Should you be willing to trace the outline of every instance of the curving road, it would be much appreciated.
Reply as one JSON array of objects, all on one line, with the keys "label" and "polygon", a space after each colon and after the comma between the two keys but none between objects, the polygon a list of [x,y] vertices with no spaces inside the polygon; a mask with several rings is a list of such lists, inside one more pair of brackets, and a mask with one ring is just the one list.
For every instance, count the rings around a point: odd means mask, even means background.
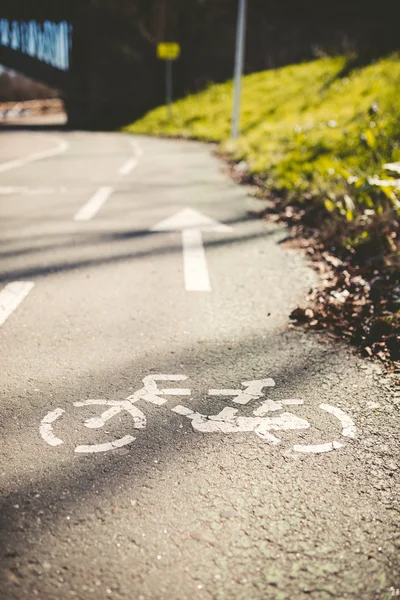
[{"label": "curving road", "polygon": [[129,137],[123,134],[9,131],[0,135],[0,341],[1,345],[0,458],[0,600],[114,599],[119,600],[326,600],[330,599],[385,600],[400,595],[399,397],[376,366],[363,360],[336,342],[287,328],[288,315],[317,280],[302,256],[281,244],[287,233],[252,216],[259,208],[242,187],[234,186],[208,147],[195,143]]}]

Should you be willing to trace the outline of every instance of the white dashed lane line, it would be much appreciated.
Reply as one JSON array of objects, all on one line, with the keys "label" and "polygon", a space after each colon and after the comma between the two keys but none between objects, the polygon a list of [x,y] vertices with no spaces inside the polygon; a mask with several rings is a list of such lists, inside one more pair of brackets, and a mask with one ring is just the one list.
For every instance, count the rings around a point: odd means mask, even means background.
[{"label": "white dashed lane line", "polygon": [[132,158],[127,161],[119,170],[119,174],[123,176],[128,175],[131,171],[137,167],[138,162],[136,158]]},{"label": "white dashed lane line", "polygon": [[28,295],[35,285],[33,282],[16,281],[7,284],[0,292],[0,326],[4,324],[4,323],[12,313]]},{"label": "white dashed lane line", "polygon": [[[74,217],[74,221],[89,221],[94,217],[113,192],[115,188],[108,186],[103,186],[97,190],[97,191],[87,203],[78,211]],[[137,167],[139,157],[143,155],[143,151],[138,143],[134,140],[130,140],[130,144],[134,151],[134,156],[128,159],[121,167],[118,172],[122,177],[128,175],[131,171]]]},{"label": "white dashed lane line", "polygon": [[97,191],[91,198],[76,214],[74,218],[75,221],[88,221],[92,219],[97,213],[113,192],[114,191],[113,187],[105,186],[98,189]]},{"label": "white dashed lane line", "polygon": [[139,144],[134,140],[130,140],[130,144],[132,147],[134,152],[134,156],[126,161],[119,170],[119,175],[123,176],[127,175],[138,166],[138,159],[143,155],[143,151]]}]

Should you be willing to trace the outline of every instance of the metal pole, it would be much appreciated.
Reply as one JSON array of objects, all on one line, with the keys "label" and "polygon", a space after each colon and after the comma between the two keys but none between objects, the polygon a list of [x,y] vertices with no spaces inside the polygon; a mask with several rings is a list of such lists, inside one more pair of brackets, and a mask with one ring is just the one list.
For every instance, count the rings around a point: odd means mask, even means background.
[{"label": "metal pole", "polygon": [[233,106],[232,123],[231,136],[233,140],[236,140],[239,134],[240,109],[241,93],[241,85],[243,73],[245,48],[246,26],[247,0],[239,0],[239,5],[236,38],[235,68],[234,77],[234,93]]},{"label": "metal pole", "polygon": [[168,115],[169,119],[172,119],[172,111],[173,91],[173,83],[172,70],[172,66],[173,60],[166,60],[166,96]]}]

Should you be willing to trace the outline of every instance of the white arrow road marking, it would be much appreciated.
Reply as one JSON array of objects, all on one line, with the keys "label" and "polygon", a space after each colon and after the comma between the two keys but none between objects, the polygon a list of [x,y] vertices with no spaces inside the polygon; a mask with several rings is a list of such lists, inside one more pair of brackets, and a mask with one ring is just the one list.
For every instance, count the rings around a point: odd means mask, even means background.
[{"label": "white arrow road marking", "polygon": [[109,186],[105,186],[98,189],[97,191],[92,197],[77,213],[74,218],[75,221],[87,221],[93,218],[102,206],[107,200],[113,192],[113,188]]},{"label": "white arrow road marking", "polygon": [[182,235],[183,258],[184,264],[184,278],[186,291],[197,292],[211,291],[211,287],[202,236],[202,231],[224,232],[231,231],[231,228],[193,209],[184,209],[160,223],[151,229],[156,232],[181,231]]},{"label": "white arrow road marking", "polygon": [[54,139],[58,139],[59,143],[55,148],[48,150],[40,152],[34,153],[28,156],[23,158],[17,159],[4,163],[0,164],[0,173],[14,168],[21,167],[25,165],[45,158],[49,158],[65,152],[69,146],[69,145],[66,141],[59,138],[52,138]]},{"label": "white arrow road marking", "polygon": [[211,287],[201,231],[197,230],[187,229],[182,232],[182,239],[184,266],[185,289],[188,291],[211,291]]},{"label": "white arrow road marking", "polygon": [[35,284],[32,282],[15,281],[6,285],[0,293],[0,326],[4,323],[11,314],[25,298],[33,288]]}]

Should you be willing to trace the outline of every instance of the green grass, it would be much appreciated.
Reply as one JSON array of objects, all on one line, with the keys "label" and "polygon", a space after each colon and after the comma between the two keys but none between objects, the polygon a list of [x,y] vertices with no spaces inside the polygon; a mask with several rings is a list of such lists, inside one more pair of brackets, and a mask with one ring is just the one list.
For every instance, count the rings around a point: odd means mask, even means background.
[{"label": "green grass", "polygon": [[394,55],[368,66],[351,69],[352,59],[344,57],[328,58],[245,76],[243,84],[241,135],[236,144],[229,141],[232,100],[232,82],[210,86],[205,91],[178,101],[173,106],[173,121],[168,120],[166,108],[161,106],[125,129],[133,133],[180,137],[219,142],[221,150],[231,156],[234,161],[246,161],[250,173],[260,176],[264,186],[284,194],[288,198],[303,202],[317,202],[340,219],[348,221],[370,218],[374,214],[400,214],[400,186],[396,187],[395,181],[400,175],[383,169],[383,164],[400,161],[400,56]]}]

